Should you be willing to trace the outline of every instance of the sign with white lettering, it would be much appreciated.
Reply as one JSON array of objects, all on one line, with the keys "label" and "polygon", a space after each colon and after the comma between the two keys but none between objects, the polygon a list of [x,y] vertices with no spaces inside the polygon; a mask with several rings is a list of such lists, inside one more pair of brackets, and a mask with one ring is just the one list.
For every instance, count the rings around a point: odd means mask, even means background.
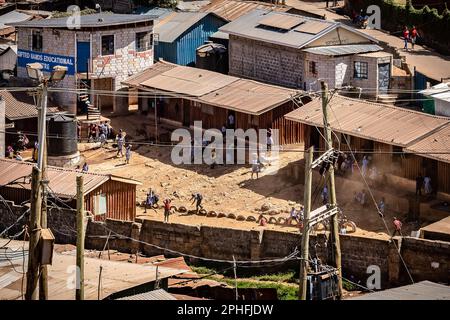
[{"label": "sign with white lettering", "polygon": [[19,49],[17,53],[18,59],[18,67],[25,67],[29,63],[33,63],[37,62],[43,64],[43,71],[50,72],[52,71],[54,66],[63,66],[67,67],[67,75],[75,75],[75,61],[74,57],[64,56],[55,55],[38,52],[23,50]]}]

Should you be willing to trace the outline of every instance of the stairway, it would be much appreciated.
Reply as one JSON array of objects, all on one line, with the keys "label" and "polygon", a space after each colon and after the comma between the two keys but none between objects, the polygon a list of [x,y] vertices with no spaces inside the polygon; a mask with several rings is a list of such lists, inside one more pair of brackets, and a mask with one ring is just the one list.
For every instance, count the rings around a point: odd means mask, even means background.
[{"label": "stairway", "polygon": [[87,114],[87,119],[90,120],[98,120],[101,118],[101,114],[100,109],[95,106],[91,102],[89,96],[89,87],[85,82],[80,80],[78,86],[78,99],[82,104],[86,106]]}]

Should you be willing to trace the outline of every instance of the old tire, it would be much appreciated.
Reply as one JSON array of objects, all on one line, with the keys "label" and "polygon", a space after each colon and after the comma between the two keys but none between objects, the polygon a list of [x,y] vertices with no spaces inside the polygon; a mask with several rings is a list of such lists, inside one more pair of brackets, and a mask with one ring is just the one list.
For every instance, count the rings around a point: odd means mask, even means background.
[{"label": "old tire", "polygon": [[217,217],[217,213],[214,211],[210,211],[207,213],[207,217]]},{"label": "old tire", "polygon": [[270,217],[268,221],[269,224],[276,224],[277,223],[277,219],[274,217]]},{"label": "old tire", "polygon": [[200,210],[196,213],[198,216],[205,216],[207,215],[207,211],[204,209],[202,209]]},{"label": "old tire", "polygon": [[171,206],[170,209],[171,211],[178,212],[178,208],[175,206]]},{"label": "old tire", "polygon": [[255,222],[258,220],[253,216],[248,216],[246,219],[246,221],[251,222]]},{"label": "old tire", "polygon": [[178,208],[178,212],[183,213],[187,212],[187,208],[183,206],[181,206]]},{"label": "old tire", "polygon": [[226,217],[226,214],[221,212],[220,213],[219,212],[217,216],[218,218],[222,218]]},{"label": "old tire", "polygon": [[286,224],[287,220],[285,219],[287,218],[279,217],[277,221],[279,225],[280,224]]},{"label": "old tire", "polygon": [[227,218],[232,219],[236,219],[236,216],[233,214],[231,213],[227,215]]},{"label": "old tire", "polygon": [[244,216],[240,215],[238,215],[236,219],[238,221],[245,221],[246,219]]}]

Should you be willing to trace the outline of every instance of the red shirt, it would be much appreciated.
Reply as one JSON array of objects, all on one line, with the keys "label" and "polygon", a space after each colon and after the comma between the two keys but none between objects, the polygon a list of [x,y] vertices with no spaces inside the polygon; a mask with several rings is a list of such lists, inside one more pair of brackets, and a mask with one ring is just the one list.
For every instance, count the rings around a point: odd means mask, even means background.
[{"label": "red shirt", "polygon": [[415,28],[411,30],[411,35],[414,39],[417,35],[417,31]]},{"label": "red shirt", "polygon": [[402,226],[402,224],[400,220],[394,220],[394,222],[393,222],[396,229],[396,230],[400,230]]},{"label": "red shirt", "polygon": [[164,200],[164,207],[166,210],[170,210],[170,201],[166,200],[165,202]]},{"label": "red shirt", "polygon": [[408,38],[409,36],[409,31],[408,30],[404,30],[403,32],[403,36],[404,38]]}]

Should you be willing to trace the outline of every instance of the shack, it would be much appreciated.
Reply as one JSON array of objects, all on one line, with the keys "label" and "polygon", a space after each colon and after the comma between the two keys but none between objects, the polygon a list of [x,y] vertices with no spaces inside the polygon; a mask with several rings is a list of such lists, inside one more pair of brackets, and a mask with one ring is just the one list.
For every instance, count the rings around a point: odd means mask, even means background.
[{"label": "shack", "polygon": [[[73,170],[50,166],[46,169],[49,182],[49,196],[55,204],[65,207],[68,206],[74,209],[76,208],[76,177],[80,175],[84,176],[85,210],[89,211],[93,214],[96,221],[103,221],[108,218],[112,219],[128,221],[134,221],[136,214],[136,186],[142,184],[138,181],[108,174],[84,173],[77,170]],[[29,200],[31,195],[31,176],[32,168],[34,164],[30,163],[6,159],[0,159],[0,193],[6,200],[13,201],[16,205]]]},{"label": "shack", "polygon": [[[302,91],[266,84],[251,80],[225,75],[220,73],[163,62],[158,62],[148,69],[124,82],[132,90],[147,93],[147,97],[139,97],[138,106],[140,111],[147,114],[149,118],[153,117],[155,101],[157,105],[157,116],[161,121],[177,127],[184,127],[189,128],[193,126],[194,121],[202,121],[202,129],[216,128],[220,130],[223,125],[227,123],[228,116],[233,114],[235,121],[235,128],[246,130],[250,128],[257,129],[279,129],[279,144],[303,143],[302,125],[284,118],[284,115],[302,104]],[[154,99],[150,97],[152,93],[156,94]]]},{"label": "shack", "polygon": [[[329,121],[331,128],[336,135],[333,135],[333,146],[343,151],[348,151],[347,142],[360,159],[364,154],[371,158],[371,163],[385,176],[388,183],[392,185],[402,185],[408,190],[415,192],[415,178],[420,174],[430,177],[434,191],[449,193],[450,170],[448,170],[448,163],[450,159],[442,159],[449,156],[444,154],[438,156],[427,153],[434,148],[449,151],[450,139],[444,133],[449,130],[441,131],[442,127],[448,126],[450,118],[435,116],[398,107],[349,98],[334,94],[329,103]],[[323,129],[323,122],[322,103],[321,99],[316,99],[286,115],[286,119],[304,124],[305,150],[314,145],[316,150],[324,150]],[[426,141],[432,141],[434,134],[441,135],[439,142],[432,146]]]}]

